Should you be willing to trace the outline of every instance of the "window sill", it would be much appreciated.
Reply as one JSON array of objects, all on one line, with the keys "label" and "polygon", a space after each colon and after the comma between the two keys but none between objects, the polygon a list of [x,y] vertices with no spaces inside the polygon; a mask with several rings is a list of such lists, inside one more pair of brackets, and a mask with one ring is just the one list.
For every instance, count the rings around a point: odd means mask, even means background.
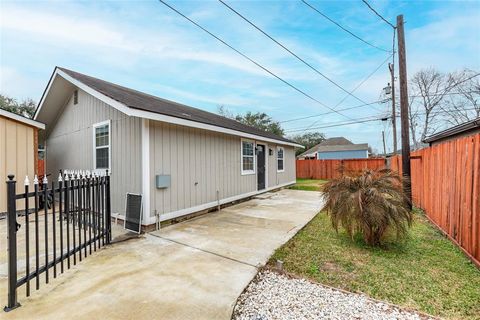
[{"label": "window sill", "polygon": [[241,174],[242,176],[247,175],[254,175],[255,173],[255,171],[242,171]]}]

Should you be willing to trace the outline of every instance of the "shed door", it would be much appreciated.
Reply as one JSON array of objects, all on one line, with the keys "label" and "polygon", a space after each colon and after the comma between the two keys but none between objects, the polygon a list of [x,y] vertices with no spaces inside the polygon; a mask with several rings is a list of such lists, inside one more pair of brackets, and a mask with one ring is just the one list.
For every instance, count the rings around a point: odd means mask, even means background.
[{"label": "shed door", "polygon": [[256,152],[257,158],[257,190],[261,190],[265,189],[266,181],[266,165],[265,160],[266,154],[265,145],[257,144]]}]

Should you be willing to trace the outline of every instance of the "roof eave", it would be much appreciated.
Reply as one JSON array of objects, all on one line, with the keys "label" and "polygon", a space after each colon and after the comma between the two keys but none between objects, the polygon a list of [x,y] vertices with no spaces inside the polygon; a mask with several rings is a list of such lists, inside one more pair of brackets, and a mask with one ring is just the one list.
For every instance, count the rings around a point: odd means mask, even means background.
[{"label": "roof eave", "polygon": [[3,116],[7,118],[24,124],[29,126],[44,130],[46,125],[42,123],[29,118],[24,117],[20,115],[7,111],[3,109],[0,109],[0,116]]},{"label": "roof eave", "polygon": [[185,126],[208,130],[209,131],[220,132],[237,136],[259,140],[268,142],[272,142],[277,144],[290,146],[304,148],[302,145],[292,142],[275,139],[231,129],[180,118],[134,108],[128,106],[107,96],[78,80],[56,67],[44,92],[41,100],[33,118],[36,119],[44,105],[45,99],[55,79],[59,76],[91,95],[104,102],[114,108],[129,116],[133,116],[146,119],[165,122]]}]

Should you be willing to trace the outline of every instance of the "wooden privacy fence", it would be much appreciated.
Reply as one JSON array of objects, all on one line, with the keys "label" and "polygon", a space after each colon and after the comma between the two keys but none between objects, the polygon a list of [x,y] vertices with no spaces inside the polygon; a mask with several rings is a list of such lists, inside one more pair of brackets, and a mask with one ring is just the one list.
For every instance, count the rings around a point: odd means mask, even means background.
[{"label": "wooden privacy fence", "polygon": [[[480,133],[472,136],[465,137],[441,143],[437,145],[412,152],[411,159],[412,198],[415,204],[426,212],[428,218],[449,236],[456,244],[460,246],[475,263],[480,267]],[[396,156],[391,159],[391,169],[402,172],[401,163],[401,156]]]},{"label": "wooden privacy fence", "polygon": [[296,178],[313,179],[331,179],[340,177],[343,172],[354,171],[360,171],[367,168],[370,169],[377,169],[385,167],[385,160],[382,158],[370,158],[366,159],[355,159],[333,160],[296,160]]}]

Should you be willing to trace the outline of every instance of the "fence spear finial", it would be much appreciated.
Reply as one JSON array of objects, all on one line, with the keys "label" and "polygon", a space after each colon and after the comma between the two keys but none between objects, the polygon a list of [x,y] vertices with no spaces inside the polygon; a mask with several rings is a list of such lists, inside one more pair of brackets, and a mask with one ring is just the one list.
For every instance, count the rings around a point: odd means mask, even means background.
[{"label": "fence spear finial", "polygon": [[38,185],[39,183],[37,175],[35,175],[34,178],[34,185]]},{"label": "fence spear finial", "polygon": [[43,184],[48,184],[48,181],[47,176],[45,173],[43,180]]},{"label": "fence spear finial", "polygon": [[25,186],[29,186],[30,184],[29,180],[28,175],[26,175],[24,183]]}]

